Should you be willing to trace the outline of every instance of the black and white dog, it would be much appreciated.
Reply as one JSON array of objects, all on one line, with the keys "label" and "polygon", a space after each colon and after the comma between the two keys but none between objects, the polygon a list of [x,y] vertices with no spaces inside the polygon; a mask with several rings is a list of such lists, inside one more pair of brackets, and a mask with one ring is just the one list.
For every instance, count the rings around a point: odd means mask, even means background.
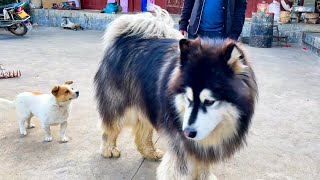
[{"label": "black and white dog", "polygon": [[157,171],[157,179],[211,179],[215,177],[211,172],[211,165],[231,156],[243,145],[254,111],[257,92],[257,87],[254,74],[241,47],[232,40],[210,39],[203,39],[189,40],[183,39],[179,32],[173,28],[172,18],[165,11],[158,9],[155,17],[149,13],[123,16],[113,22],[106,31],[106,52],[95,77],[96,97],[102,121],[103,132],[101,150],[104,157],[120,157],[120,152],[116,145],[117,138],[123,126],[132,124],[137,148],[146,159],[160,159],[164,155],[160,150],[155,148],[152,139],[153,128],[160,132],[160,137],[166,139],[169,147]]}]

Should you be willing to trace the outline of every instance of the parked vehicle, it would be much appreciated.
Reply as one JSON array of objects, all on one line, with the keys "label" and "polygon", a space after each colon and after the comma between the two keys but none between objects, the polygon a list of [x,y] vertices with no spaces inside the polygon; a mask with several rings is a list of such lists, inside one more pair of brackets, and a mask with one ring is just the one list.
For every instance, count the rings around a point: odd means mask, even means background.
[{"label": "parked vehicle", "polygon": [[21,2],[19,3],[11,4],[3,6],[0,6],[0,28],[4,28],[14,34],[18,36],[22,36],[25,35],[32,26],[29,20],[30,16],[24,11],[24,7],[25,3]]}]

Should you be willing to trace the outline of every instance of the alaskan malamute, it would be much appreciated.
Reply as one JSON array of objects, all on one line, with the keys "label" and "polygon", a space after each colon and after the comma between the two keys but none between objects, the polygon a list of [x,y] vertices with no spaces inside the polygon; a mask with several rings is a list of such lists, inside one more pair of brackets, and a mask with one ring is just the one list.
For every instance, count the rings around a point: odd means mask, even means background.
[{"label": "alaskan malamute", "polygon": [[246,136],[254,110],[257,93],[257,87],[254,74],[241,47],[232,40],[198,38],[194,40],[183,39],[179,32],[173,28],[172,20],[165,11],[157,9],[156,17],[150,14],[127,15],[120,17],[111,24],[105,33],[106,47],[105,55],[95,76],[96,97],[102,121],[103,132],[101,148],[103,157],[120,157],[120,152],[116,144],[117,138],[123,126],[128,124],[133,126],[137,148],[142,155],[148,159],[161,159],[163,154],[160,150],[155,148],[152,140],[153,128],[158,131],[161,138],[167,140],[169,148],[165,154],[157,172],[157,178],[161,180],[184,179],[211,179],[215,177],[211,172],[211,165],[231,156],[244,144]]}]

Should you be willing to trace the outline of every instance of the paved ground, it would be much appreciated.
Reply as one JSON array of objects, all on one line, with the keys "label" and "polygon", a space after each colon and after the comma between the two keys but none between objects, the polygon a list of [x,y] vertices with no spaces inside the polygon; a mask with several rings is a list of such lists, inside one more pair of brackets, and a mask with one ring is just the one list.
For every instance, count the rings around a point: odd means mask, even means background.
[{"label": "paved ground", "polygon": [[[9,69],[21,69],[23,77],[15,79],[0,80],[0,97],[11,99],[19,92],[37,90],[48,92],[55,83],[62,83],[67,80],[74,80],[76,88],[80,89],[80,98],[74,102],[72,113],[67,131],[70,142],[63,144],[58,143],[58,128],[53,128],[54,141],[50,143],[43,142],[43,132],[40,128],[37,120],[33,119],[37,127],[29,132],[27,137],[20,137],[15,112],[0,112],[0,179],[108,179],[112,180],[125,179],[146,180],[155,179],[155,173],[158,162],[145,161],[135,149],[130,131],[126,129],[121,135],[119,146],[122,150],[122,156],[118,159],[104,159],[99,154],[100,135],[97,127],[98,117],[93,97],[92,79],[102,54],[100,43],[102,32],[96,31],[67,31],[54,28],[37,28],[22,39],[0,30],[0,63],[5,65]],[[260,99],[248,140],[248,146],[228,161],[217,165],[215,172],[219,179],[243,180],[270,179],[296,179],[317,180],[320,176],[320,59],[299,47],[287,48],[257,49],[249,48],[253,61],[253,65],[257,75],[260,91]],[[158,146],[164,148],[164,142],[159,139]]]}]

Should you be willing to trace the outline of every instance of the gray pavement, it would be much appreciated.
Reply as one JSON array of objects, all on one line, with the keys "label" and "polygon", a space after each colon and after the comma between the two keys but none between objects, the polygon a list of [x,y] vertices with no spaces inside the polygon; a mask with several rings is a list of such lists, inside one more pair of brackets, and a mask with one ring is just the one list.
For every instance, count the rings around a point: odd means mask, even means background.
[{"label": "gray pavement", "polygon": [[[50,143],[43,142],[43,131],[35,117],[33,121],[37,127],[29,131],[27,137],[20,137],[15,112],[0,112],[0,179],[105,179],[116,180],[121,179],[150,180],[155,179],[156,168],[160,162],[151,162],[143,159],[141,155],[137,152],[129,129],[124,130],[119,140],[119,146],[122,151],[122,156],[118,159],[105,159],[99,155],[100,135],[97,125],[99,118],[93,97],[93,85],[92,80],[102,54],[101,39],[103,32],[99,31],[71,31],[54,28],[46,28],[38,27],[24,37],[17,37],[7,32],[0,31],[0,63],[8,69],[21,69],[23,77],[14,79],[0,79],[0,98],[13,99],[17,93],[28,91],[38,91],[49,92],[54,85],[62,83],[67,80],[75,81],[74,87],[80,89],[80,98],[74,101],[67,134],[70,140],[66,145],[58,143],[58,127],[53,128],[53,136],[54,140]],[[315,180],[320,178],[320,59],[311,53],[302,49],[299,45],[289,48],[278,48],[266,49],[248,48],[257,77],[260,91],[259,103],[248,138],[248,145],[228,161],[218,164],[214,170],[217,177],[222,180],[241,180],[274,179],[285,180],[298,179]],[[160,138],[156,145],[165,150],[165,142]],[[155,134],[155,141],[159,137]]]}]

